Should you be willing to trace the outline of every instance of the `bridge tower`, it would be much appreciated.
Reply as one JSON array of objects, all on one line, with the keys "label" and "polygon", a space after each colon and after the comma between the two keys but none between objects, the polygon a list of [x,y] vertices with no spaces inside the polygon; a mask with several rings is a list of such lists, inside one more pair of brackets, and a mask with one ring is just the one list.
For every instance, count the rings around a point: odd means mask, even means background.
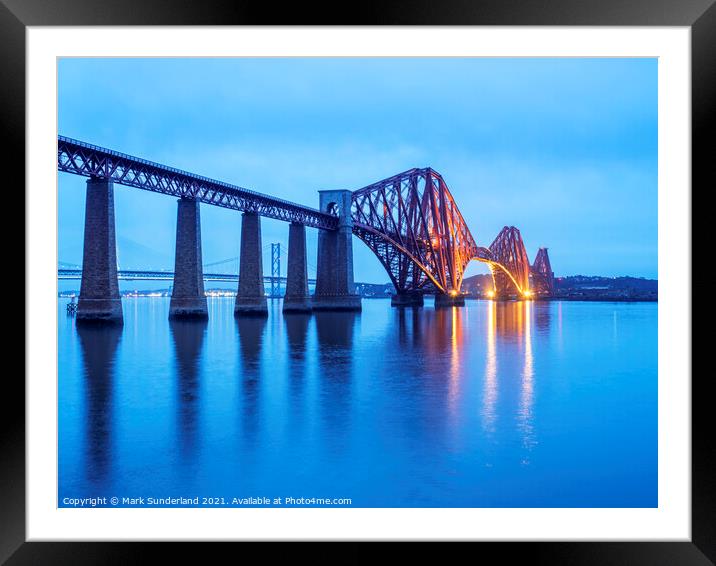
[{"label": "bridge tower", "polygon": [[281,244],[280,243],[271,243],[271,289],[270,298],[280,298],[280,266]]},{"label": "bridge tower", "polygon": [[87,182],[82,275],[80,293],[77,310],[77,322],[85,321],[123,323],[123,315],[117,275],[117,267],[113,183],[107,178],[90,177]]},{"label": "bridge tower", "polygon": [[361,311],[361,297],[355,293],[353,270],[352,239],[353,220],[351,214],[352,192],[348,190],[319,190],[321,212],[337,215],[339,219],[338,230],[319,230],[316,285],[313,301],[313,310]]},{"label": "bridge tower", "polygon": [[554,274],[552,270],[547,247],[540,247],[533,264],[530,268],[530,276],[534,291],[540,295],[550,296],[554,294]]}]

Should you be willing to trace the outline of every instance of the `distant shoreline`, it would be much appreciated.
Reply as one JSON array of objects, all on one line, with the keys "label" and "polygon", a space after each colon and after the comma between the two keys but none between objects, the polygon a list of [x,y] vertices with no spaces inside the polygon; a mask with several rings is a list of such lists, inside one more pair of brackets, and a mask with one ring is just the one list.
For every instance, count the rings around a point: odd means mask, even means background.
[{"label": "distant shoreline", "polygon": [[585,302],[658,302],[658,298],[642,297],[633,297],[635,298],[627,297],[550,297],[548,298],[541,298],[535,300],[554,301]]},{"label": "distant shoreline", "polygon": [[[557,302],[561,301],[568,302],[616,302],[620,303],[627,302],[631,303],[640,302],[658,302],[658,298],[640,298],[614,297],[610,298],[606,297],[602,298],[598,297],[539,297],[530,299],[532,302]],[[363,296],[362,299],[371,299],[384,300],[391,298],[388,296]],[[465,300],[476,300],[489,301],[493,299],[478,297],[466,296]],[[495,301],[498,302],[518,302],[515,300]]]},{"label": "distant shoreline", "polygon": [[[596,302],[629,303],[645,302],[650,303],[657,303],[659,298],[602,297],[537,297],[529,300],[536,302]],[[170,298],[170,295],[160,295],[149,293],[145,294],[140,293],[124,294],[120,297],[124,299],[139,298]],[[371,300],[389,300],[391,296],[363,296],[362,299]],[[464,299],[472,301],[489,301],[493,299],[478,297],[466,296]],[[208,295],[207,298],[221,298],[232,299],[234,295]],[[62,293],[58,293],[58,298],[67,299],[71,299],[74,295]],[[497,301],[498,302],[517,302],[517,300],[513,300]],[[272,298],[266,297],[270,300]]]}]

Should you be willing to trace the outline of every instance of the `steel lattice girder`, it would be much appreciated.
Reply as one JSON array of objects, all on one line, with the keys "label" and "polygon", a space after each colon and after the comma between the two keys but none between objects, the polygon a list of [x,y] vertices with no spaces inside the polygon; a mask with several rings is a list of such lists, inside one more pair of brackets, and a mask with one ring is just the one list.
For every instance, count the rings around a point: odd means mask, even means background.
[{"label": "steel lattice girder", "polygon": [[547,249],[543,247],[539,249],[534,262],[530,269],[530,273],[533,281],[533,287],[535,291],[541,294],[552,294],[554,291],[554,277]]},{"label": "steel lattice girder", "polygon": [[492,259],[489,251],[477,246],[443,178],[431,168],[410,170],[355,191],[352,198],[353,232],[368,245],[385,267],[397,291],[417,290],[432,286],[443,293],[460,289],[465,268],[473,258],[488,262]]},{"label": "steel lattice girder", "polygon": [[385,268],[398,292],[430,289],[445,293],[460,290],[465,268],[472,259],[489,264],[497,294],[509,294],[510,289],[521,295],[529,289],[530,265],[519,230],[514,227],[505,227],[488,249],[477,245],[443,178],[431,168],[412,169],[353,192],[351,214],[353,222],[353,231],[377,256]]},{"label": "steel lattice girder", "polygon": [[505,226],[500,232],[489,248],[492,254],[493,262],[491,266],[496,294],[501,295],[507,294],[511,288],[520,295],[529,289],[530,264],[522,238],[519,230],[513,226],[509,227]]},{"label": "steel lattice girder", "polygon": [[337,229],[338,223],[337,217],[318,210],[187,172],[58,135],[58,170],[82,176],[105,178],[119,184],[183,198],[190,198],[203,203],[246,212],[254,212],[265,217],[302,224],[309,227],[331,230]]}]

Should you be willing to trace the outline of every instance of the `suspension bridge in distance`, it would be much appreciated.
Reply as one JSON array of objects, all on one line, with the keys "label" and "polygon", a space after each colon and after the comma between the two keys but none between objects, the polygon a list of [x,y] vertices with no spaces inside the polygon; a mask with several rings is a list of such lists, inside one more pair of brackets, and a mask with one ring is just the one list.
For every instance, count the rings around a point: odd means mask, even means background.
[{"label": "suspension bridge in distance", "polygon": [[[271,275],[264,275],[263,279],[264,283],[270,290],[267,296],[271,298],[277,298],[282,297],[281,288],[285,288],[288,278],[280,275],[281,269],[281,243],[270,243],[271,253]],[[118,269],[117,278],[121,281],[173,281],[175,273],[168,269],[157,270],[145,269]],[[212,272],[206,270],[218,266],[230,264],[239,265],[239,257],[238,256],[202,265],[204,282],[239,282],[238,268],[233,272]],[[59,261],[57,274],[58,280],[82,280],[82,266]],[[309,285],[315,285],[317,279],[309,277],[307,280]],[[355,285],[365,285],[360,282]],[[315,267],[311,268],[315,271]]]},{"label": "suspension bridge in distance", "polygon": [[[355,290],[352,249],[353,234],[366,244],[384,266],[396,291],[391,303],[396,306],[422,306],[424,294],[434,294],[436,308],[465,305],[461,287],[466,266],[474,260],[486,263],[493,277],[493,299],[528,299],[538,295],[550,296],[554,288],[554,276],[546,248],[541,248],[531,265],[519,229],[506,225],[489,246],[478,246],[442,176],[431,168],[415,168],[357,190],[319,190],[319,209],[310,207],[63,136],[57,136],[58,172],[87,177],[82,272],[58,274],[58,278],[81,277],[81,284],[77,310],[78,321],[122,322],[123,318],[118,279],[133,276],[117,269],[114,196],[115,184],[178,198],[174,272],[136,272],[134,278],[170,275],[173,280],[169,317],[186,318],[208,316],[204,284],[208,274],[203,273],[200,205],[217,206],[241,212],[240,256],[234,312],[236,316],[268,316],[262,260],[261,216],[289,222],[287,277],[285,281],[283,312],[310,312],[316,310],[361,311],[361,299]],[[309,294],[306,247],[306,227],[319,230],[314,294]],[[272,269],[277,259],[272,248]],[[270,284],[279,285],[274,276]]]},{"label": "suspension bridge in distance", "polygon": [[[155,280],[160,281],[173,281],[175,274],[173,271],[131,270],[117,270],[117,276],[118,280],[151,281]],[[239,278],[238,274],[224,273],[203,273],[203,281],[238,282]],[[82,276],[82,269],[57,269],[58,280],[81,280]],[[284,285],[287,283],[287,276],[281,276],[277,277],[264,275],[263,280],[265,284],[271,284],[276,281]],[[308,284],[315,284],[316,278],[307,278]]]},{"label": "suspension bridge in distance", "polygon": [[[173,280],[175,274],[173,270],[167,269],[118,269],[117,274],[118,280],[133,281],[160,281]],[[204,281],[229,282],[239,282],[238,269],[228,272],[211,271],[211,269],[222,265],[232,264],[239,265],[239,256],[217,261],[203,265],[202,274]],[[271,275],[263,275],[263,282],[273,287],[277,284],[286,284],[288,277],[280,275],[281,243],[270,243],[272,256]],[[58,262],[57,280],[82,280],[82,266],[63,262]],[[316,278],[307,278],[308,284],[315,284]],[[270,293],[269,296],[275,297],[279,293]]]}]

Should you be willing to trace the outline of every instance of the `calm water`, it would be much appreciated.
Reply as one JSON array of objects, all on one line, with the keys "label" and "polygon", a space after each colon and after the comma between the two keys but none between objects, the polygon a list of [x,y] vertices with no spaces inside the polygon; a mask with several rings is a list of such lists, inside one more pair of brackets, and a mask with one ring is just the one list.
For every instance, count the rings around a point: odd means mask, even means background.
[{"label": "calm water", "polygon": [[209,299],[209,323],[168,322],[168,298],[138,298],[124,300],[125,325],[120,330],[77,327],[65,313],[66,300],[59,300],[59,506],[65,498],[114,497],[221,497],[230,505],[234,497],[350,498],[353,507],[655,507],[657,503],[657,303],[498,302],[468,301],[466,308],[436,311],[430,305],[414,311],[393,309],[387,300],[364,300],[362,314],[280,315],[280,301],[273,302],[268,320],[234,319],[232,299]]}]

